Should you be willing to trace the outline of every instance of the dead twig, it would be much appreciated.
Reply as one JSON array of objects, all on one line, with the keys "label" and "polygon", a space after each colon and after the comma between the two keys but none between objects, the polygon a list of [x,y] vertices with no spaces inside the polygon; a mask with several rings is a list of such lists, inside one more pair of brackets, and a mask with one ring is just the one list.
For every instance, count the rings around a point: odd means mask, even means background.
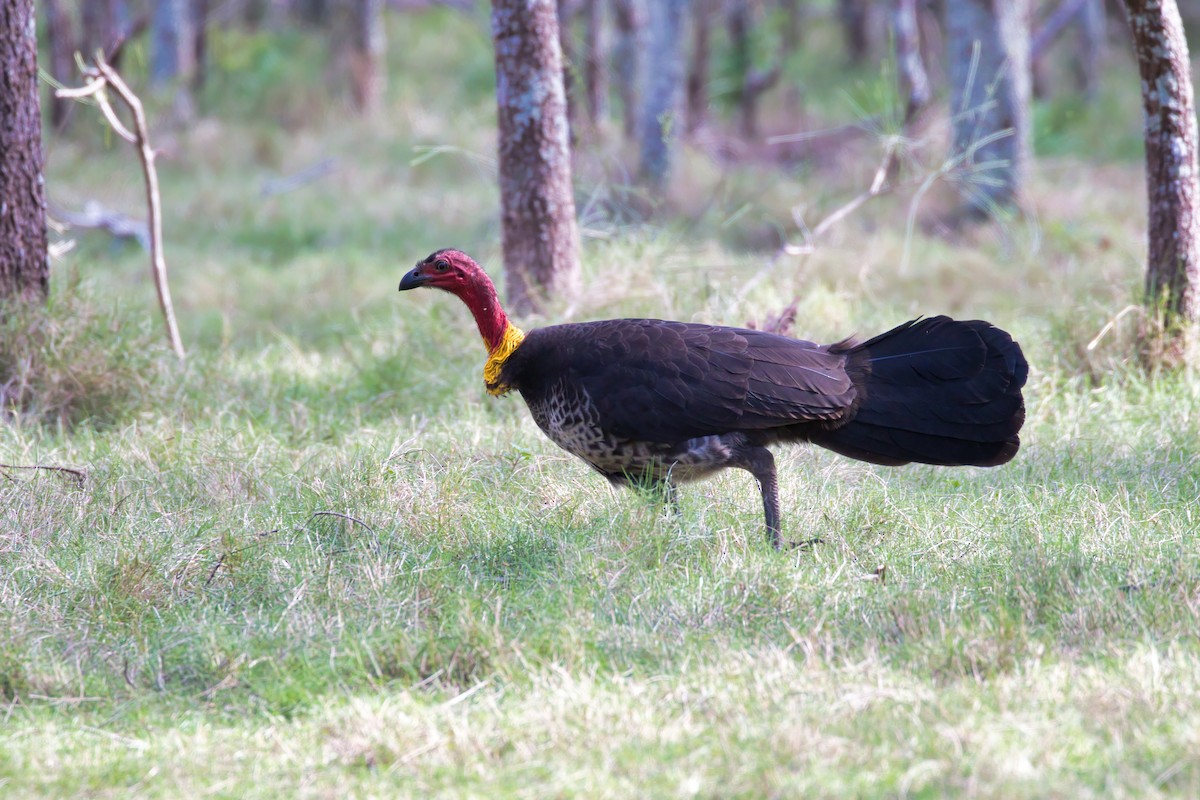
[{"label": "dead twig", "polygon": [[805,225],[799,209],[793,209],[793,217],[803,233],[804,241],[801,245],[786,244],[783,251],[789,255],[811,254],[815,249],[814,241],[855,211],[869,200],[894,189],[896,185],[887,183],[887,177],[892,167],[900,141],[899,137],[891,137],[886,142],[883,156],[869,188],[852,199],[828,215],[811,230]]},{"label": "dead twig", "polygon": [[[102,53],[97,52],[94,66],[82,66],[82,72],[87,82],[85,86],[72,89],[60,89],[55,92],[57,97],[77,99],[93,98],[116,134],[135,146],[142,162],[149,213],[151,263],[155,286],[171,346],[181,360],[185,358],[185,352],[179,333],[167,280],[167,271],[162,244],[161,202],[157,174],[154,164],[156,153],[150,144],[145,113],[140,99],[109,64]],[[132,132],[119,118],[108,97],[110,87],[132,112],[133,124]]]},{"label": "dead twig", "polygon": [[72,468],[49,465],[20,465],[0,464],[0,469],[9,470],[29,470],[54,472],[68,476],[76,482],[81,489],[84,484],[86,479],[86,474],[84,471]]}]

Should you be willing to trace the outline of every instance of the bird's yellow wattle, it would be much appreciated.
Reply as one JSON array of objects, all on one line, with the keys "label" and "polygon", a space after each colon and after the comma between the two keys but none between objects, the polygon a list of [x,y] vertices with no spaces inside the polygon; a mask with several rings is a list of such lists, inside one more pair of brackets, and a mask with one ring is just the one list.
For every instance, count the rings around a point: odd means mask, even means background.
[{"label": "bird's yellow wattle", "polygon": [[494,396],[500,396],[509,391],[511,387],[499,383],[500,373],[507,360],[523,341],[525,337],[525,333],[509,322],[498,344],[489,350],[489,356],[484,366],[483,374],[488,393]]}]

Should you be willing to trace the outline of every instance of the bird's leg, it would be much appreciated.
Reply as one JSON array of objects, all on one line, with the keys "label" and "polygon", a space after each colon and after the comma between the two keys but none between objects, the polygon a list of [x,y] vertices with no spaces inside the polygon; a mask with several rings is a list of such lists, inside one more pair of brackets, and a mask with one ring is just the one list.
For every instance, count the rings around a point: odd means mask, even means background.
[{"label": "bird's leg", "polygon": [[740,447],[739,460],[731,465],[747,470],[756,478],[762,495],[768,540],[774,549],[779,550],[781,546],[781,526],[777,476],[773,454],[767,448],[759,446]]}]

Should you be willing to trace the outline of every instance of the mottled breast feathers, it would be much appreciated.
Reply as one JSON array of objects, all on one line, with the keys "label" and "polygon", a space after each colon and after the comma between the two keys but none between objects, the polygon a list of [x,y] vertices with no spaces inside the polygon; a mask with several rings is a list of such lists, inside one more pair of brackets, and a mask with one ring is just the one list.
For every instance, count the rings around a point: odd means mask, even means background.
[{"label": "mottled breast feathers", "polygon": [[648,319],[622,319],[545,327],[530,332],[500,370],[499,383],[519,390],[528,402],[560,380],[576,382],[595,402],[600,425],[610,435],[644,441],[673,442],[736,430],[766,430],[815,420],[836,424],[845,419],[854,405],[855,389],[845,369],[845,356],[836,349],[759,331]]}]

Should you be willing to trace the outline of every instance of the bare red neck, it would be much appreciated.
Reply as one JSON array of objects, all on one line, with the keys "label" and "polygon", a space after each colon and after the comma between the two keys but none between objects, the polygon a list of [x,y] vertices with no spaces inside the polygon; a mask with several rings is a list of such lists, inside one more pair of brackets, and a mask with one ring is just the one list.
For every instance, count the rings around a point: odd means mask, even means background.
[{"label": "bare red neck", "polygon": [[501,305],[495,288],[490,279],[481,275],[462,291],[460,297],[472,313],[489,353],[494,352],[503,342],[510,324],[506,314]]}]

